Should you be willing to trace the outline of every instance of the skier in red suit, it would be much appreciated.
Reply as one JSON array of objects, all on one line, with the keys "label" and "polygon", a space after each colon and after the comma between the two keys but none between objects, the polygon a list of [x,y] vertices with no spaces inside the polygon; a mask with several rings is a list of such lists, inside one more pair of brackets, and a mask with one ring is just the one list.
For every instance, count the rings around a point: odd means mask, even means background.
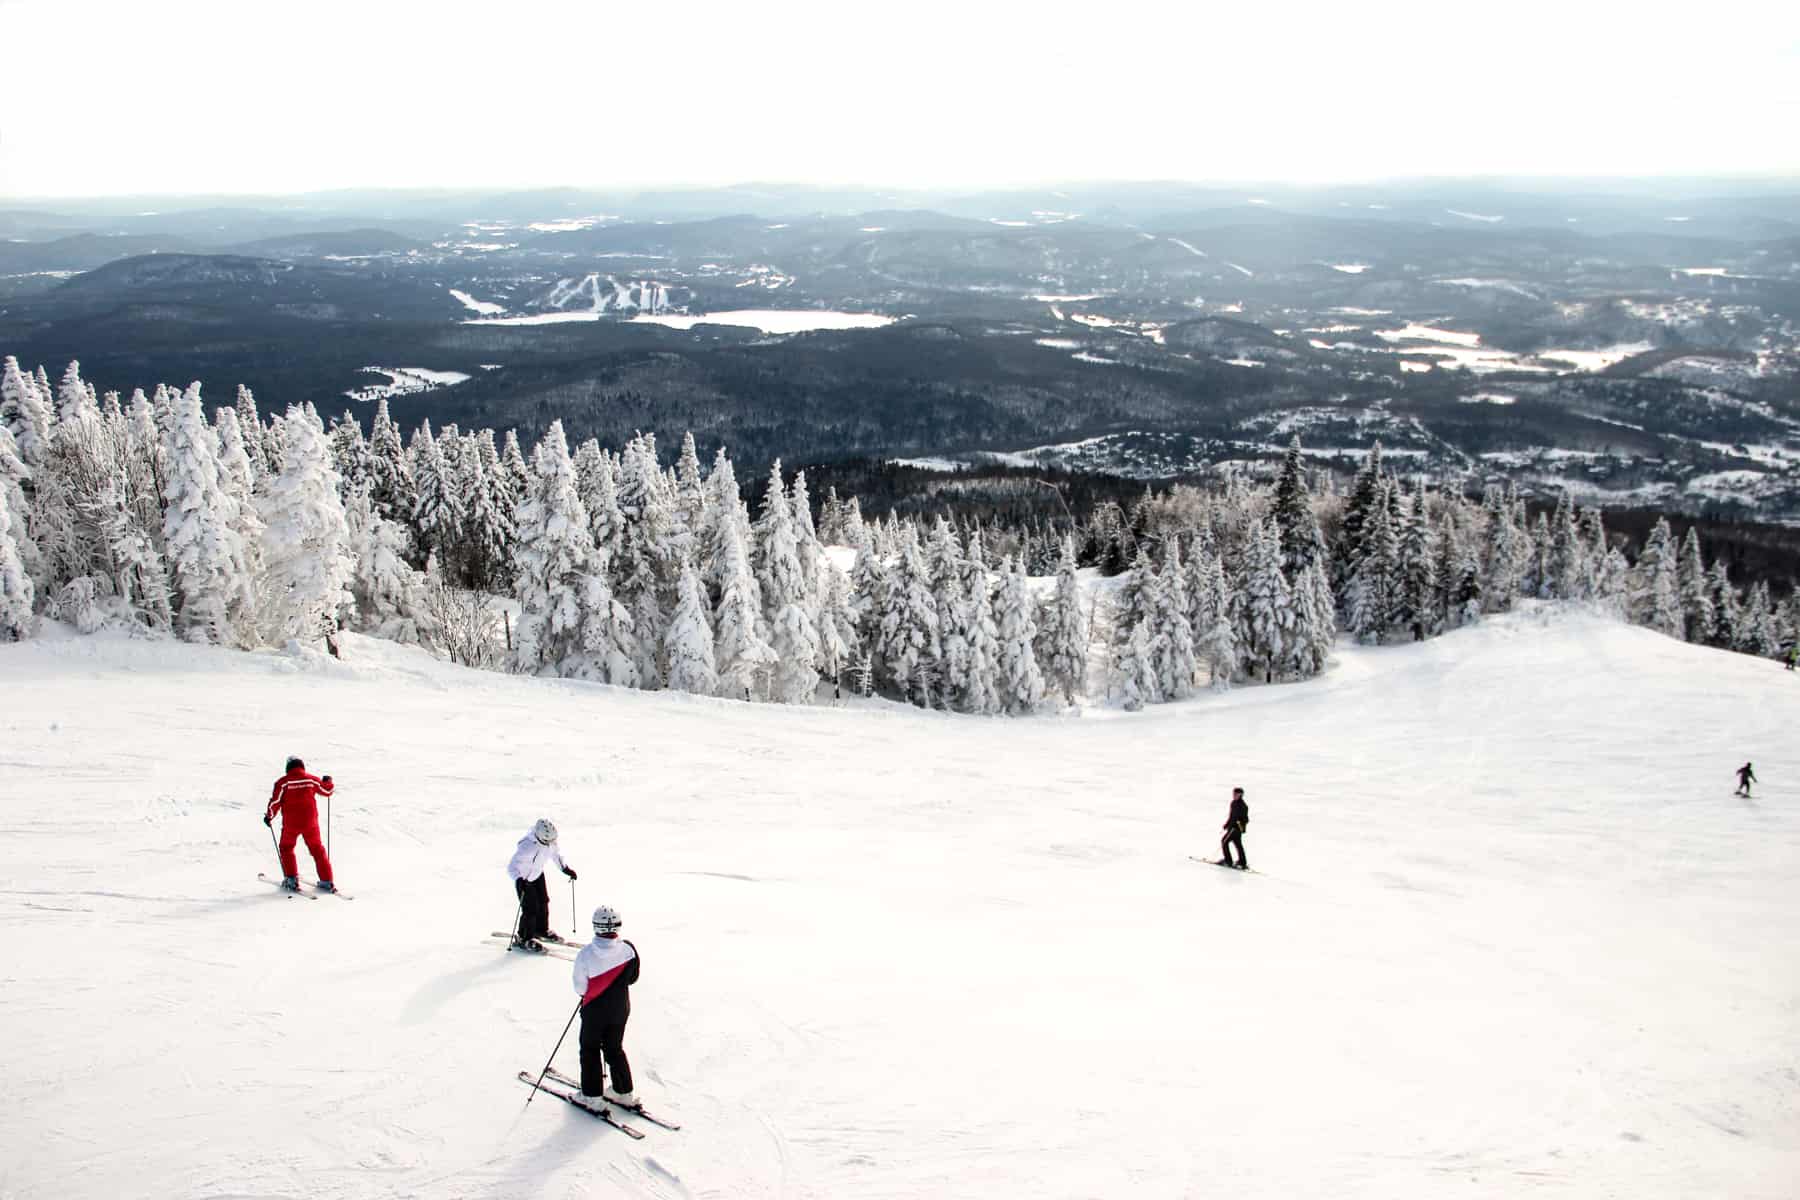
[{"label": "skier in red suit", "polygon": [[283,824],[279,844],[279,857],[284,876],[282,887],[298,891],[297,862],[294,845],[303,838],[318,871],[318,888],[323,891],[334,891],[333,872],[320,832],[316,796],[330,796],[334,790],[331,776],[316,777],[306,772],[301,758],[292,757],[287,760],[285,774],[275,782],[264,820],[265,825],[272,825],[273,817],[280,812]]}]

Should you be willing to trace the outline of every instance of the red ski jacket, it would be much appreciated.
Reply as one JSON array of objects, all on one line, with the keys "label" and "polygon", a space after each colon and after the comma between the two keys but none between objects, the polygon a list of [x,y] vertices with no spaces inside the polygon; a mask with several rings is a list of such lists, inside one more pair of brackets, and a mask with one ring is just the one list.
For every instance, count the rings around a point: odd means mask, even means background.
[{"label": "red ski jacket", "polygon": [[284,826],[292,825],[297,827],[316,826],[318,822],[316,795],[331,796],[333,786],[297,767],[275,781],[266,814],[270,819],[278,813],[282,814]]}]

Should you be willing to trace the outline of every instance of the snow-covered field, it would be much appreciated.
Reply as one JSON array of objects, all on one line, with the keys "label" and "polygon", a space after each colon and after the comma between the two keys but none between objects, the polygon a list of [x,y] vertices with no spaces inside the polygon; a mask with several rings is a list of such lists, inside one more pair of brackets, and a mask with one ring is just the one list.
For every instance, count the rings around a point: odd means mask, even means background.
[{"label": "snow-covered field", "polygon": [[[0,1196],[687,1196],[1792,1197],[1800,1180],[1800,753],[1800,675],[1594,618],[1535,609],[1415,646],[1341,650],[1324,679],[1124,713],[1014,720],[947,717],[880,704],[796,710],[466,672],[389,644],[346,636],[344,661],[97,638],[0,645],[0,1029]],[[583,908],[615,904],[645,959],[628,1040],[642,1093],[687,1128],[634,1143],[552,1099],[531,1105],[512,1073],[542,1063],[574,1004],[565,962],[508,956],[480,938],[513,916],[503,868],[514,841],[541,814],[559,823]],[[332,844],[350,901],[288,900],[254,878],[274,863],[259,811],[288,752],[338,779]],[[1250,876],[1208,866],[1231,785],[1248,788]],[[1751,801],[1733,797],[1731,770],[1748,757],[1766,784]],[[553,925],[569,929],[569,891],[552,884]]]},{"label": "snow-covered field", "polygon": [[370,402],[389,397],[422,393],[466,382],[470,377],[467,373],[416,367],[393,367],[370,366],[361,369],[366,373],[386,376],[389,382],[345,391],[344,395],[355,401]]}]

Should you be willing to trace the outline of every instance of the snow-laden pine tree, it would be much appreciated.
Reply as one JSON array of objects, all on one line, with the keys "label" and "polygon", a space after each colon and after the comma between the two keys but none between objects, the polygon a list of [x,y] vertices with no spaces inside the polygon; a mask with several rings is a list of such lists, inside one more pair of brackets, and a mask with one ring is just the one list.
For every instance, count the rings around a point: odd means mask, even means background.
[{"label": "snow-laden pine tree", "polygon": [[1141,621],[1130,627],[1130,632],[1115,654],[1115,666],[1122,703],[1128,711],[1137,711],[1147,704],[1159,702],[1162,698],[1157,677],[1149,623]]},{"label": "snow-laden pine tree", "polygon": [[721,592],[715,623],[715,653],[720,695],[731,698],[752,699],[774,667],[777,655],[761,632],[762,619],[759,592],[749,562],[749,556],[737,523],[729,520],[720,526],[719,573]]},{"label": "snow-laden pine tree", "polygon": [[852,607],[849,578],[828,561],[825,565],[824,591],[818,622],[820,652],[818,665],[821,675],[840,685],[843,673],[854,665],[861,653],[856,614]]},{"label": "snow-laden pine tree", "polygon": [[1160,691],[1165,699],[1185,699],[1193,694],[1198,667],[1186,588],[1186,573],[1181,559],[1179,539],[1171,537],[1165,541],[1163,563],[1152,592],[1155,624],[1153,650]]},{"label": "snow-laden pine tree", "polygon": [[513,507],[508,496],[506,482],[491,429],[482,429],[464,453],[462,491],[465,503],[463,551],[463,571],[469,586],[480,591],[497,591],[510,586],[512,548],[515,538]]},{"label": "snow-laden pine tree", "polygon": [[1335,604],[1331,593],[1324,563],[1316,560],[1304,570],[1293,586],[1301,615],[1293,660],[1297,675],[1308,678],[1325,670],[1336,637]]},{"label": "snow-laden pine tree", "polygon": [[[64,377],[48,445],[42,463],[33,469],[32,536],[40,554],[40,595],[52,615],[62,616],[77,596],[84,607],[94,606],[105,594],[106,549],[96,516],[101,509],[101,494],[112,482],[118,459],[113,436],[73,361]],[[95,628],[102,618],[97,615],[85,624]]]},{"label": "snow-laden pine tree", "polygon": [[976,715],[996,715],[1005,710],[1006,700],[1002,688],[1002,650],[993,602],[984,565],[981,579],[974,581],[966,590],[966,627],[960,632],[966,643],[963,676],[955,684],[947,677],[943,677],[943,691],[947,700],[953,696],[963,711]]},{"label": "snow-laden pine tree", "polygon": [[235,401],[235,410],[247,457],[250,463],[255,481],[259,482],[271,471],[271,461],[267,444],[267,431],[258,412],[257,404],[251,389],[240,384],[237,389]]},{"label": "snow-laden pine tree", "polygon": [[965,564],[963,547],[948,519],[940,514],[936,519],[925,548],[926,561],[931,574],[938,620],[940,660],[938,665],[945,692],[955,704],[961,704],[968,693],[972,627],[976,618],[972,587],[987,588],[979,531],[973,536],[972,547],[977,562],[971,567]]},{"label": "snow-laden pine tree", "polygon": [[1505,502],[1501,489],[1490,486],[1485,493],[1483,506],[1487,516],[1487,531],[1482,564],[1483,570],[1481,588],[1485,612],[1503,612],[1511,609],[1518,590],[1517,564],[1519,557],[1519,531],[1514,528],[1510,507]]},{"label": "snow-laden pine tree", "polygon": [[796,472],[789,498],[795,539],[805,590],[805,603],[809,611],[816,612],[822,600],[827,564],[823,548],[816,531],[805,471]]},{"label": "snow-laden pine tree", "polygon": [[370,497],[376,512],[384,519],[409,530],[416,502],[416,490],[399,430],[389,416],[386,396],[379,398],[369,437],[368,477],[370,485]]},{"label": "snow-laden pine tree", "polygon": [[1344,599],[1348,599],[1350,577],[1363,550],[1364,528],[1371,509],[1379,503],[1385,505],[1385,484],[1381,442],[1376,440],[1362,468],[1357,472],[1345,508],[1333,563],[1333,579]]},{"label": "snow-laden pine tree", "polygon": [[[1043,703],[1045,682],[1036,657],[1035,642],[1037,636],[1036,605],[1026,583],[1025,574],[1010,556],[1001,567],[999,587],[996,594],[994,615],[998,638],[998,694],[1005,711],[1014,715],[1033,712]],[[1192,655],[1189,647],[1189,679],[1192,675]]]},{"label": "snow-laden pine tree", "polygon": [[[1297,625],[1290,586],[1281,569],[1279,543],[1260,519],[1252,521],[1247,535],[1242,573],[1243,585],[1238,601],[1237,640],[1243,663],[1270,683],[1284,663]],[[1380,521],[1385,524],[1385,504],[1372,511],[1381,514]]]},{"label": "snow-laden pine tree", "polygon": [[198,383],[171,401],[170,426],[165,444],[164,541],[175,594],[175,627],[187,640],[229,644],[248,644],[255,635],[250,627],[255,609],[255,583],[249,576],[244,549],[235,530],[237,506],[224,489],[212,432],[204,420]]},{"label": "snow-laden pine tree", "polygon": [[132,502],[124,469],[116,469],[113,481],[101,490],[94,512],[103,545],[108,578],[111,616],[133,631],[167,632],[172,628],[173,618],[168,570],[159,546],[161,529],[147,527],[139,510]]},{"label": "snow-laden pine tree", "polygon": [[583,445],[593,445],[595,454],[584,483],[583,498],[588,510],[591,529],[595,545],[609,578],[617,578],[615,572],[626,564],[627,522],[618,504],[615,473],[610,457],[600,450],[596,442]]},{"label": "snow-laden pine tree", "polygon": [[[459,562],[464,518],[461,481],[445,459],[439,439],[434,438],[429,420],[423,421],[412,443],[413,475],[415,494],[412,524],[426,553],[438,555],[441,569]],[[447,433],[445,442],[455,444],[455,433]]]},{"label": "snow-laden pine tree", "polygon": [[714,660],[715,648],[713,633],[697,574],[691,563],[684,562],[679,576],[677,600],[664,641],[668,667],[669,689],[710,696],[717,692],[719,682]]},{"label": "snow-laden pine tree", "polygon": [[783,703],[803,703],[812,699],[819,681],[815,665],[820,651],[817,630],[791,507],[780,476],[779,459],[773,466],[765,492],[763,513],[758,528],[760,559],[758,578],[761,586],[770,643],[777,654],[771,697]]},{"label": "snow-laden pine tree", "polygon": [[1282,549],[1284,571],[1293,579],[1309,563],[1326,559],[1326,549],[1322,533],[1313,512],[1300,439],[1297,433],[1291,440],[1275,490],[1271,518],[1275,524]]},{"label": "snow-laden pine tree", "polygon": [[26,569],[21,546],[25,540],[21,490],[7,479],[4,471],[15,463],[20,477],[24,472],[23,464],[19,463],[13,437],[8,429],[0,426],[0,642],[20,640],[33,632],[35,587]]},{"label": "snow-laden pine tree", "polygon": [[898,561],[891,575],[875,650],[881,674],[895,689],[919,705],[929,707],[932,697],[925,681],[941,656],[937,610],[929,569],[914,526],[908,524],[897,552]]},{"label": "snow-laden pine tree", "polygon": [[1769,588],[1766,581],[1759,579],[1753,583],[1739,611],[1739,621],[1733,647],[1742,653],[1772,659],[1780,656],[1781,646],[1776,627]]},{"label": "snow-laden pine tree", "polygon": [[1348,583],[1348,614],[1346,627],[1354,637],[1367,644],[1378,644],[1390,630],[1400,609],[1401,583],[1400,544],[1391,519],[1384,488],[1381,502],[1371,506],[1363,530],[1362,549],[1352,566]]},{"label": "snow-laden pine tree", "polygon": [[1588,574],[1588,563],[1575,512],[1567,490],[1559,494],[1557,509],[1548,519],[1548,538],[1540,550],[1548,556],[1544,594],[1548,598],[1567,600],[1587,599],[1591,593],[1591,580]]},{"label": "snow-laden pine tree", "polygon": [[685,432],[675,468],[674,503],[676,534],[682,545],[682,558],[692,560],[697,552],[701,531],[705,523],[705,513],[708,497],[692,432]]},{"label": "snow-laden pine tree", "polygon": [[8,355],[0,366],[0,424],[7,428],[15,441],[18,456],[27,468],[35,472],[44,462],[49,450],[51,413],[32,378],[21,370],[15,357]]},{"label": "snow-laden pine tree", "polygon": [[1683,620],[1683,635],[1689,642],[1706,642],[1713,631],[1714,617],[1708,577],[1696,530],[1690,525],[1683,540],[1678,568],[1678,598]]},{"label": "snow-laden pine tree", "polygon": [[360,425],[352,412],[347,411],[333,423],[329,432],[334,464],[339,474],[345,497],[365,485],[369,476],[369,450]]},{"label": "snow-laden pine tree", "polygon": [[573,675],[584,672],[586,650],[583,634],[595,553],[561,421],[554,420],[533,453],[534,477],[531,490],[519,508],[517,582],[520,611],[514,659],[517,669],[525,673]]},{"label": "snow-laden pine tree", "polygon": [[1425,493],[1421,484],[1406,515],[1404,530],[1400,539],[1395,623],[1402,636],[1410,635],[1414,640],[1422,640],[1440,631],[1438,615],[1437,550]]},{"label": "snow-laden pine tree", "polygon": [[282,470],[270,478],[260,506],[264,524],[267,610],[266,627],[271,638],[307,641],[325,637],[336,630],[339,614],[350,610],[355,601],[350,589],[356,566],[350,552],[350,538],[335,465],[322,424],[310,407],[290,406],[284,419],[285,447]]},{"label": "snow-laden pine tree", "polygon": [[866,652],[872,652],[879,643],[882,621],[887,609],[891,584],[887,567],[875,547],[873,532],[869,526],[863,525],[857,528],[856,555],[850,574],[851,607],[859,642]]},{"label": "snow-laden pine tree", "polygon": [[529,466],[522,452],[516,430],[509,428],[504,435],[501,450],[501,461],[505,469],[504,477],[507,481],[507,493],[514,501],[516,522],[516,506],[523,501],[530,488],[532,476]]},{"label": "snow-laden pine tree", "polygon": [[[1226,691],[1242,671],[1242,657],[1234,613],[1234,604],[1229,582],[1220,556],[1202,546],[1196,549],[1195,559],[1199,566],[1198,578],[1191,581],[1190,606],[1190,624],[1197,630],[1196,658],[1207,667],[1210,685],[1214,691]],[[1328,567],[1321,561],[1314,566],[1322,574]]]},{"label": "snow-laden pine tree", "polygon": [[1668,636],[1679,638],[1683,635],[1682,611],[1680,607],[1676,544],[1667,518],[1659,518],[1648,537],[1633,572],[1629,595],[1631,619]]},{"label": "snow-laden pine tree", "polygon": [[1709,594],[1713,615],[1713,624],[1706,644],[1722,648],[1731,648],[1738,625],[1740,606],[1736,590],[1730,581],[1726,563],[1722,560],[1715,560],[1708,574]]},{"label": "snow-laden pine tree", "polygon": [[1085,691],[1089,640],[1088,622],[1080,591],[1073,537],[1064,535],[1055,591],[1040,609],[1037,655],[1049,694],[1061,696],[1065,704],[1074,704]]},{"label": "snow-laden pine tree", "polygon": [[375,636],[409,644],[421,642],[426,635],[425,577],[408,563],[409,535],[405,530],[376,513],[366,484],[352,492],[345,509],[348,547],[356,567],[350,585],[354,602],[356,627]]}]

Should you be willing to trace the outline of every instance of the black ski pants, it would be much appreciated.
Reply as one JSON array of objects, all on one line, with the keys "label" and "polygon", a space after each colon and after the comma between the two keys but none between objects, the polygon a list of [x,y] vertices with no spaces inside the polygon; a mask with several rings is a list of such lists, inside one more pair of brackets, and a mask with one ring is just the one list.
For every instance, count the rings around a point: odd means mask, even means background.
[{"label": "black ski pants", "polygon": [[540,875],[537,879],[529,881],[517,881],[517,890],[520,901],[520,911],[518,937],[522,940],[541,938],[549,929],[549,901],[546,875]]},{"label": "black ski pants", "polygon": [[633,1082],[629,1062],[623,1047],[625,1025],[629,1015],[610,1019],[599,1011],[600,1006],[591,1003],[583,1007],[581,1015],[580,1054],[581,1091],[587,1095],[601,1095],[606,1076],[610,1072],[614,1091],[623,1094],[633,1091]]},{"label": "black ski pants", "polygon": [[[1242,837],[1243,830],[1239,826],[1233,825],[1228,827],[1221,841],[1221,854],[1227,864],[1247,868],[1247,857],[1243,848]],[[1236,860],[1232,856],[1232,847],[1236,848]]]}]

